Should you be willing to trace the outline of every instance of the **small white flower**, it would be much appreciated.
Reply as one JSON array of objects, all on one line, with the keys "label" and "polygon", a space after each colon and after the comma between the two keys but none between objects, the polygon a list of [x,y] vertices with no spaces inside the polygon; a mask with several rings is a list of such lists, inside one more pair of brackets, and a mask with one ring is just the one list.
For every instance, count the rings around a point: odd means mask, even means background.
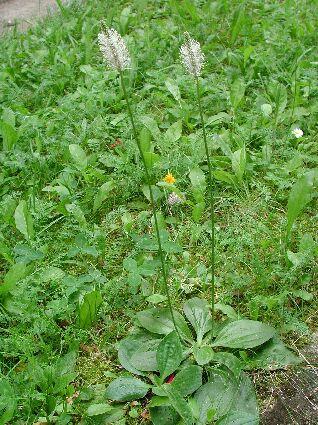
[{"label": "small white flower", "polygon": [[173,192],[169,194],[167,201],[170,206],[174,206],[172,205],[183,203],[183,199],[178,195],[174,192]]},{"label": "small white flower", "polygon": [[300,128],[295,128],[292,130],[292,134],[297,138],[301,138],[302,137],[304,133],[303,132]]},{"label": "small white flower", "polygon": [[117,70],[122,71],[130,66],[131,62],[131,59],[125,42],[121,36],[115,29],[111,28],[105,28],[102,32],[98,34],[98,41],[101,51],[106,62],[109,67]]},{"label": "small white flower", "polygon": [[200,43],[194,39],[190,38],[190,36],[187,32],[184,34],[186,38],[186,42],[181,46],[180,51],[180,56],[183,63],[187,71],[193,76],[198,77],[201,75],[201,71],[204,65],[204,55],[201,49]]}]

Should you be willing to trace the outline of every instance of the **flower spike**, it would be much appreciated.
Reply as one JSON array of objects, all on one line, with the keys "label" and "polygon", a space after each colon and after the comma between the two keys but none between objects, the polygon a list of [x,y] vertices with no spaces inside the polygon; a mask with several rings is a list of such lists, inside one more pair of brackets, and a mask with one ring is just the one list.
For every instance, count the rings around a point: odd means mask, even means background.
[{"label": "flower spike", "polygon": [[191,38],[188,32],[184,33],[186,40],[186,42],[181,46],[180,51],[180,57],[183,64],[186,70],[192,75],[197,78],[201,75],[201,72],[204,65],[204,60],[205,56],[201,49],[200,43],[197,41]]},{"label": "flower spike", "polygon": [[103,29],[98,35],[98,41],[100,49],[107,64],[110,68],[115,69],[120,72],[130,67],[131,61],[130,55],[125,42],[122,37],[115,29],[105,27],[102,23]]}]

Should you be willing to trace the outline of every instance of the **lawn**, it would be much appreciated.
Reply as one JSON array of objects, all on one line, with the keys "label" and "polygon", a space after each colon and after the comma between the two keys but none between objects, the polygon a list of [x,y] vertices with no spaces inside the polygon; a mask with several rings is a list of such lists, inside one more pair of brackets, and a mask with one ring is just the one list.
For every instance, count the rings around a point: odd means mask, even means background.
[{"label": "lawn", "polygon": [[[317,1],[293,0],[278,2],[255,1],[157,0],[89,0],[59,7],[59,12],[21,33],[13,31],[0,39],[0,424],[70,423],[89,424],[151,424],[149,410],[150,395],[131,398],[132,402],[111,403],[109,384],[127,373],[117,354],[118,342],[142,325],[142,310],[169,307],[148,183],[142,159],[145,153],[166,269],[168,289],[173,308],[181,313],[183,304],[191,299],[207,299],[202,311],[210,317],[209,305],[215,300],[212,318],[217,320],[216,329],[205,336],[219,341],[224,328],[244,319],[276,328],[276,335],[290,348],[306,345],[317,324],[317,253],[318,119]],[[244,377],[255,384],[260,413],[264,412],[273,377],[267,380],[268,370],[277,369],[273,380],[288,363],[298,364],[294,351],[286,350],[259,360],[260,352],[232,343],[230,364],[222,360],[216,346],[205,381],[215,373],[213,364],[221,364],[223,377],[245,369]],[[180,401],[171,390],[175,372],[205,364],[193,346],[188,358],[167,373],[172,383],[163,385],[152,405],[152,421],[157,425],[191,424],[182,412],[191,410],[196,423],[237,424],[254,423],[241,421],[225,422],[219,410],[226,397],[212,406],[200,420],[190,392]],[[122,73],[142,150],[138,150],[118,72],[106,65],[96,40],[103,21],[122,35],[131,56],[131,66]],[[182,64],[179,53],[187,32],[200,43],[206,60],[198,81],[212,171],[215,227],[212,233],[209,171],[195,81]],[[170,358],[179,346],[178,326],[162,339],[148,340],[160,346],[176,336]],[[213,232],[215,239],[214,274],[211,253]],[[266,339],[258,344],[266,348],[273,340]],[[240,363],[233,366],[234,353]],[[214,297],[211,283],[215,279]]]}]

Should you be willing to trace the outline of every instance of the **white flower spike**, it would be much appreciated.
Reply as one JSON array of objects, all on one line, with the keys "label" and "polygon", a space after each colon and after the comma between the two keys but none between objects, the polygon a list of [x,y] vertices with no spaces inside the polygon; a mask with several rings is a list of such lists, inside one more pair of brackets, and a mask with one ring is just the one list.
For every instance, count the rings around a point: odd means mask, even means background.
[{"label": "white flower spike", "polygon": [[106,28],[98,34],[98,41],[100,48],[102,54],[108,66],[121,72],[125,69],[129,68],[131,63],[131,59],[125,42],[121,36],[115,29],[111,28]]},{"label": "white flower spike", "polygon": [[186,40],[186,42],[181,46],[180,51],[180,56],[186,70],[192,75],[197,78],[201,75],[201,72],[204,65],[204,59],[205,57],[201,49],[200,43],[190,37],[189,33],[184,33]]},{"label": "white flower spike", "polygon": [[302,137],[304,133],[303,132],[300,128],[294,128],[292,131],[292,133],[297,139]]}]

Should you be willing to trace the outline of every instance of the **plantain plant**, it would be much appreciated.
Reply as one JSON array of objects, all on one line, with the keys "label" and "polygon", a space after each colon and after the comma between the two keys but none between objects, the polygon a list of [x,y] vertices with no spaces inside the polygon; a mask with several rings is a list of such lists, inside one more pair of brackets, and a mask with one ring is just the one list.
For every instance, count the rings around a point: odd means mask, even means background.
[{"label": "plantain plant", "polygon": [[131,374],[121,376],[111,382],[106,391],[106,397],[115,402],[124,404],[138,399],[146,399],[152,422],[156,425],[199,424],[238,425],[259,423],[259,414],[254,387],[246,371],[257,368],[272,369],[283,367],[289,364],[297,364],[300,360],[279,339],[274,328],[260,322],[236,317],[231,308],[222,309],[232,313],[223,321],[215,322],[215,227],[213,173],[200,94],[200,77],[204,62],[204,56],[199,43],[186,34],[186,41],[180,50],[181,59],[187,71],[194,77],[208,170],[208,188],[211,224],[211,292],[206,294],[211,301],[196,297],[188,300],[183,304],[183,314],[173,309],[169,291],[167,271],[163,252],[148,164],[138,137],[132,109],[123,74],[124,70],[130,66],[130,58],[124,39],[113,29],[105,28],[99,35],[100,48],[109,66],[119,72],[121,84],[135,140],[144,166],[155,227],[165,291],[168,306],[151,308],[137,313],[134,328],[127,337],[117,344],[120,364]]},{"label": "plantain plant", "polygon": [[199,424],[238,425],[259,423],[259,414],[254,387],[246,371],[256,369],[272,370],[299,363],[299,358],[280,341],[274,328],[261,322],[244,319],[235,320],[228,318],[215,326],[212,334],[213,323],[209,304],[206,300],[195,297],[185,302],[183,306],[183,315],[174,309],[175,320],[178,330],[176,334],[169,309],[165,308],[152,308],[136,313],[136,325],[129,335],[117,344],[119,362],[130,374],[119,377],[110,383],[106,391],[106,397],[114,402],[123,403],[145,398],[148,402],[152,423],[156,425]]}]

